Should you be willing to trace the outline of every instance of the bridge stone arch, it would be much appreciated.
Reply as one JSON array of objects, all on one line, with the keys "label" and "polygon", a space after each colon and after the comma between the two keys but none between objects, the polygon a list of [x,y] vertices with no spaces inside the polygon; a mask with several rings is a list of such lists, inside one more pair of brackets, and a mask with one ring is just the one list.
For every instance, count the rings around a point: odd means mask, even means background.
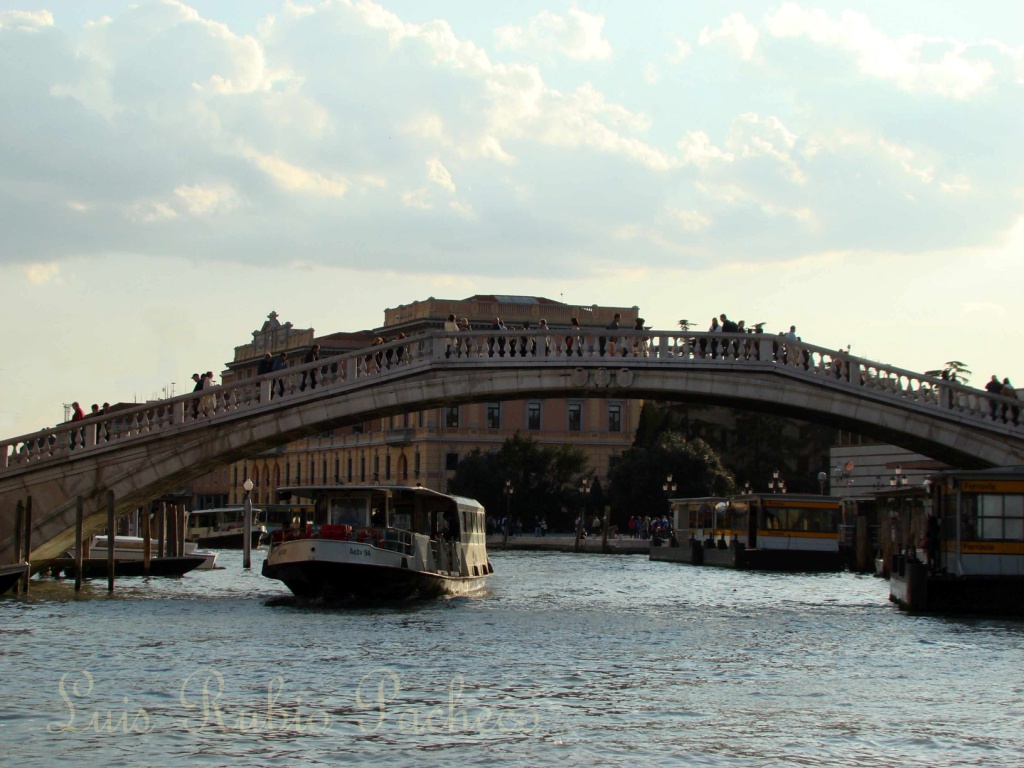
[{"label": "bridge stone arch", "polygon": [[[648,399],[716,404],[802,418],[873,435],[967,469],[1024,463],[1024,429],[1017,421],[1016,402],[990,397],[978,390],[798,342],[747,335],[624,332],[618,346],[627,356],[602,356],[595,336],[580,336],[572,346],[528,332],[502,332],[508,346],[500,353],[487,335],[462,334],[454,354],[448,354],[443,334],[430,334],[288,370],[283,374],[211,389],[209,408],[194,410],[189,395],[0,442],[0,564],[14,559],[13,509],[17,500],[31,495],[34,503],[33,561],[46,561],[72,546],[76,496],[84,498],[88,533],[105,526],[107,492],[114,492],[116,517],[127,513],[213,469],[310,435],[379,417],[449,405],[535,398],[591,398]],[[318,387],[304,387],[305,372],[316,368]]]}]

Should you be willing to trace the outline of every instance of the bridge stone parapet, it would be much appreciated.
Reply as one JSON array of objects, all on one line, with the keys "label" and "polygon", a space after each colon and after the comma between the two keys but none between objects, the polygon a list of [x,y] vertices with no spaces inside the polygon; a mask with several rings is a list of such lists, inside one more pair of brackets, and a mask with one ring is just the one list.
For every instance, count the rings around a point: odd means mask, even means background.
[{"label": "bridge stone parapet", "polygon": [[790,339],[767,335],[642,331],[531,331],[484,330],[454,334],[441,331],[400,340],[237,383],[204,390],[0,441],[0,564],[13,553],[13,509],[17,500],[31,494],[35,505],[34,557],[58,555],[70,540],[76,496],[87,498],[87,531],[105,525],[105,492],[114,491],[118,516],[214,468],[311,434],[377,417],[450,404],[535,397],[617,397],[701,401],[798,416],[873,434],[966,468],[1024,463],[1024,427],[1019,422],[1019,402],[961,385]]}]

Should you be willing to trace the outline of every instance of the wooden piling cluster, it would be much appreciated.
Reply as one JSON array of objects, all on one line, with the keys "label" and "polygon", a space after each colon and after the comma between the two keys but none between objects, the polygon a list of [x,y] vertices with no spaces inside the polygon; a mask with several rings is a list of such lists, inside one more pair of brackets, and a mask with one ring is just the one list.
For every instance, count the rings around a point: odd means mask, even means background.
[{"label": "wooden piling cluster", "polygon": [[[160,501],[156,510],[153,503],[137,510],[139,534],[143,540],[143,574],[149,576],[153,557],[184,557],[187,515],[189,510],[184,503],[173,503],[168,516],[167,501]],[[28,595],[32,568],[31,562],[33,517],[33,498],[29,496],[16,503],[14,541],[16,563],[28,562],[25,572],[14,586],[14,593]],[[80,496],[76,498],[74,548],[75,592],[81,591],[85,560],[89,560],[92,538],[86,538],[84,530],[84,498]],[[106,498],[107,523],[106,527],[107,547],[106,564],[108,592],[113,592],[116,581],[115,548],[118,522],[115,518],[115,497],[113,491],[108,491]],[[152,530],[156,528],[156,553],[152,552]]]}]

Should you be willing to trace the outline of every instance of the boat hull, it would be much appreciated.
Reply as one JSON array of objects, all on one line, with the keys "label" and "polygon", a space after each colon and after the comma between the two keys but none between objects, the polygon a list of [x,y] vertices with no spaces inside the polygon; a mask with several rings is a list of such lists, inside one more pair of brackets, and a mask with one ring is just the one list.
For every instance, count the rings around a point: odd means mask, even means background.
[{"label": "boat hull", "polygon": [[[243,549],[245,539],[243,530],[236,532],[231,532],[201,536],[193,539],[199,547],[218,549]],[[251,548],[258,548],[265,531],[261,528],[252,530],[251,537]]]},{"label": "boat hull", "polygon": [[265,577],[280,580],[298,597],[303,599],[384,601],[428,599],[444,596],[468,595],[481,590],[486,586],[486,577],[459,577],[410,570],[384,565],[357,564],[323,561],[288,562],[279,564],[270,564],[265,560],[261,571]]},{"label": "boat hull", "polygon": [[28,563],[19,563],[0,567],[0,595],[1,595],[12,589],[19,579],[21,579],[27,571],[28,567]]},{"label": "boat hull", "polygon": [[941,573],[937,574],[929,573],[927,564],[912,559],[900,562],[901,558],[897,558],[890,575],[890,600],[909,612],[1024,616],[1024,576],[958,576]]},{"label": "boat hull", "polygon": [[740,569],[785,572],[830,572],[843,570],[845,563],[842,554],[835,551],[782,549],[748,549],[742,546],[732,545],[727,548],[705,547],[699,542],[681,541],[678,546],[651,547],[650,556],[651,561],[678,562],[699,565]]},{"label": "boat hull", "polygon": [[[194,556],[151,558],[148,576],[174,577],[181,576],[201,566],[205,559],[201,554]],[[84,558],[82,568],[82,578],[102,578],[108,575],[107,558]],[[116,577],[146,576],[143,560],[116,560],[114,569]],[[57,558],[49,562],[48,568],[53,576],[63,575],[70,578],[75,577],[77,569],[74,558]]]}]

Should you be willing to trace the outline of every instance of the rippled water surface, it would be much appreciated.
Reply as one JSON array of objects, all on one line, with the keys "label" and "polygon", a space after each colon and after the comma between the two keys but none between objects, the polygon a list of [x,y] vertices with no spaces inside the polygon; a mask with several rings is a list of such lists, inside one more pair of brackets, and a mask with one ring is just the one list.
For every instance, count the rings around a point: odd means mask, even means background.
[{"label": "rippled water surface", "polygon": [[0,598],[1,764],[14,766],[371,765],[404,766],[668,765],[713,766],[1024,766],[1024,622],[907,616],[888,603],[886,582],[857,575],[766,575],[649,562],[645,557],[492,552],[496,572],[487,596],[381,608],[336,608],[288,604],[284,587],[259,575],[259,552],[251,572],[242,570],[240,553],[221,553],[222,571],[192,573],[181,579],[124,579],[108,598],[105,580],[92,582],[77,599],[71,582],[34,582],[31,599]]}]

